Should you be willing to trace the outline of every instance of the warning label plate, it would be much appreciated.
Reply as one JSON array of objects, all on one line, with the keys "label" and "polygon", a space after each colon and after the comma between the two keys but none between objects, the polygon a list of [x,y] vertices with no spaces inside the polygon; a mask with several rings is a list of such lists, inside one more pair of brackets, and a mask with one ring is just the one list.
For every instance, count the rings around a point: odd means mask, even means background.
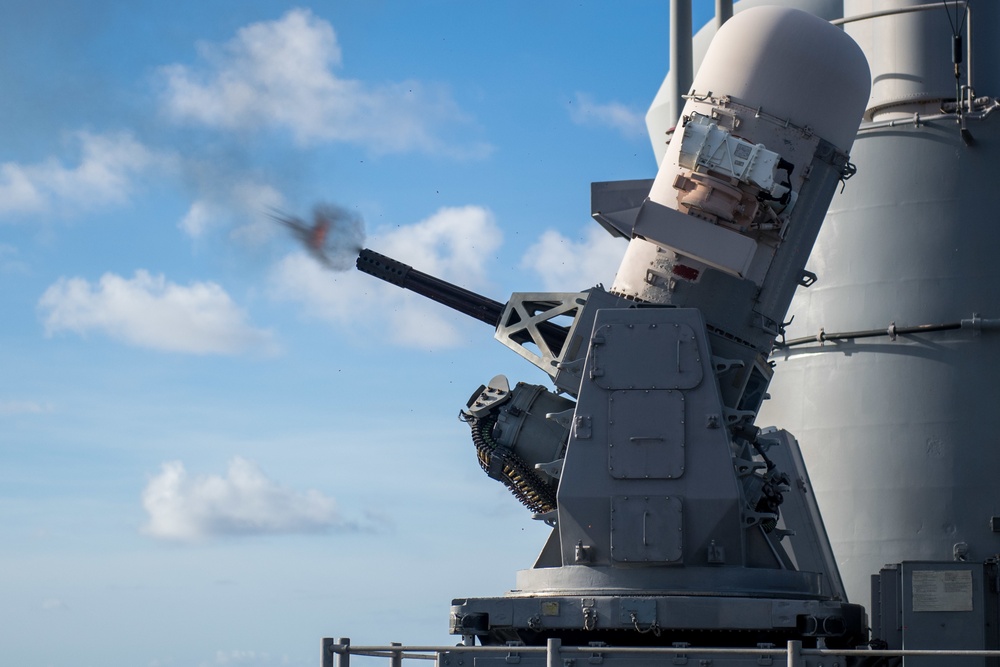
[{"label": "warning label plate", "polygon": [[973,579],[971,570],[913,570],[912,575],[912,611],[917,612],[964,611],[973,611]]}]

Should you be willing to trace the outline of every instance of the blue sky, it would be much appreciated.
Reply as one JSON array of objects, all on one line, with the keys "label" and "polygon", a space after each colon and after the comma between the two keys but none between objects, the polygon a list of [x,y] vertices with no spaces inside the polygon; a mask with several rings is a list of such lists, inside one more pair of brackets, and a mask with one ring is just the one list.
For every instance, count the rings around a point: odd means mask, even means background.
[{"label": "blue sky", "polygon": [[[311,4],[264,1],[86,3],[5,1],[0,32],[0,482],[0,663],[14,665],[172,666],[316,664],[322,636],[350,636],[357,643],[445,643],[451,598],[502,594],[533,560],[546,534],[501,486],[481,473],[459,410],[475,388],[498,373],[537,383],[546,378],[494,341],[488,328],[353,271],[336,274],[318,265],[265,216],[271,206],[306,217],[318,201],[340,205],[365,218],[369,246],[503,302],[512,291],[577,290],[611,280],[624,247],[589,218],[589,182],[652,177],[656,164],[641,120],[667,69],[668,3],[359,1]],[[703,24],[713,3],[697,1],[695,25]]]}]

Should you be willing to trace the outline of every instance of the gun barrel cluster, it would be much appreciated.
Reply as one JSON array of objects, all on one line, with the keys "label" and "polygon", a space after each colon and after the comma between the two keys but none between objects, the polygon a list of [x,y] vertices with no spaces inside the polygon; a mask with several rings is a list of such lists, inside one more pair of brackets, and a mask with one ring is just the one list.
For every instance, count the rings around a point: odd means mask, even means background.
[{"label": "gun barrel cluster", "polygon": [[362,249],[357,260],[357,268],[363,272],[395,285],[414,292],[494,327],[498,325],[504,310],[505,304],[414,269],[409,265],[368,249]]}]

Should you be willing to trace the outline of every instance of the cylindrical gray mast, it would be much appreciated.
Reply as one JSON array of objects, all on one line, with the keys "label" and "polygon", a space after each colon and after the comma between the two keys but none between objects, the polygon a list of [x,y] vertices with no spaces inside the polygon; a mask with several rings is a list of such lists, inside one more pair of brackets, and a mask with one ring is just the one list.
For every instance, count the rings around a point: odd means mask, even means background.
[{"label": "cylindrical gray mast", "polygon": [[[788,314],[796,316],[787,338],[842,332],[970,320],[965,328],[942,332],[798,346],[777,353],[775,375],[758,423],[780,425],[799,437],[848,592],[855,603],[869,600],[869,576],[884,564],[910,560],[983,560],[1000,552],[1000,497],[996,471],[1000,469],[1000,439],[993,419],[1000,396],[996,375],[1000,365],[1000,332],[974,327],[973,317],[1000,318],[1000,227],[995,219],[1000,206],[1000,117],[995,100],[982,100],[957,114],[951,28],[960,28],[967,46],[970,39],[961,20],[962,3],[947,2],[929,9],[847,23],[844,29],[861,44],[871,65],[874,86],[865,121],[851,154],[859,173],[834,200],[808,266],[820,278],[811,288],[800,288]],[[968,66],[975,65],[975,89],[965,99],[1000,95],[1000,44],[991,38],[1000,23],[1000,3],[972,3],[972,63],[964,62],[959,85],[965,85]],[[846,0],[846,16],[926,4],[916,0]]]},{"label": "cylindrical gray mast", "polygon": [[715,29],[718,30],[727,21],[733,16],[733,0],[716,0],[715,23]]},{"label": "cylindrical gray mast", "polygon": [[673,75],[672,90],[671,98],[674,105],[673,109],[675,117],[684,104],[683,96],[689,92],[693,78],[692,33],[692,11],[691,0],[670,0],[670,71]]}]

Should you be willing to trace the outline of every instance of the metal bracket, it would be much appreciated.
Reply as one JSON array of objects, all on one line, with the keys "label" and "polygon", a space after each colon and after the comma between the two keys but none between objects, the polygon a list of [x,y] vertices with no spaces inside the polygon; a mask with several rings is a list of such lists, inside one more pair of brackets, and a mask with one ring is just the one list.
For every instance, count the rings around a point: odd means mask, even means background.
[{"label": "metal bracket", "polygon": [[564,411],[556,413],[548,413],[545,415],[546,419],[552,420],[564,428],[569,429],[572,423],[572,418],[575,411],[575,407]]},{"label": "metal bracket", "polygon": [[780,542],[786,537],[794,537],[797,531],[777,528],[773,528],[771,532],[772,536],[776,537],[777,541]]},{"label": "metal bracket", "polygon": [[595,600],[592,598],[584,598],[581,600],[583,620],[583,629],[587,631],[592,631],[596,629],[598,617],[598,613],[595,607]]},{"label": "metal bracket", "polygon": [[803,270],[802,274],[798,281],[798,285],[802,286],[807,288],[814,284],[818,280],[818,276],[814,273],[807,270]]},{"label": "metal bracket", "polygon": [[537,513],[532,515],[532,519],[541,521],[551,527],[557,526],[558,510],[552,510],[542,513]]},{"label": "metal bracket", "polygon": [[554,478],[559,478],[561,474],[564,459],[561,458],[548,463],[541,463],[535,464],[534,468]]},{"label": "metal bracket", "polygon": [[730,359],[716,356],[712,356],[712,365],[716,375],[720,375],[728,371],[733,368],[741,368],[745,367],[745,362],[740,359]]},{"label": "metal bracket", "polygon": [[749,528],[759,524],[763,521],[770,520],[777,520],[779,516],[775,513],[765,513],[757,512],[746,509],[743,512],[743,525],[745,528]]},{"label": "metal bracket", "polygon": [[488,385],[482,388],[480,393],[469,401],[467,412],[475,417],[480,418],[484,417],[493,409],[511,398],[511,391],[507,378],[502,375],[498,375],[491,379]]},{"label": "metal bracket", "polygon": [[[678,653],[673,657],[672,664],[677,665],[686,665],[688,662],[688,657],[683,653]],[[685,649],[690,647],[690,643],[684,642],[674,642],[671,648],[680,649]]]},{"label": "metal bracket", "polygon": [[[566,352],[566,344],[571,340],[578,317],[586,303],[588,296],[586,292],[574,293],[514,293],[505,307],[495,334],[497,340],[553,377]],[[569,316],[572,320],[564,340],[558,342],[544,333],[546,327],[551,327],[553,320]],[[524,345],[531,342],[537,353]]]},{"label": "metal bracket", "polygon": [[734,468],[738,477],[745,477],[752,474],[758,470],[764,470],[767,464],[743,458],[733,458]]},{"label": "metal bracket", "polygon": [[579,375],[582,371],[586,360],[584,356],[567,362],[562,361],[558,362],[556,366],[557,370],[568,372],[575,375]]},{"label": "metal bracket", "polygon": [[[505,661],[508,664],[519,664],[521,661],[521,657],[519,653],[515,651],[511,651],[506,654]],[[510,648],[524,646],[523,642],[517,641],[509,641],[505,643]]]},{"label": "metal bracket", "polygon": [[755,411],[739,410],[724,408],[723,410],[725,422],[727,426],[733,426],[745,420],[752,420],[756,415]]}]

